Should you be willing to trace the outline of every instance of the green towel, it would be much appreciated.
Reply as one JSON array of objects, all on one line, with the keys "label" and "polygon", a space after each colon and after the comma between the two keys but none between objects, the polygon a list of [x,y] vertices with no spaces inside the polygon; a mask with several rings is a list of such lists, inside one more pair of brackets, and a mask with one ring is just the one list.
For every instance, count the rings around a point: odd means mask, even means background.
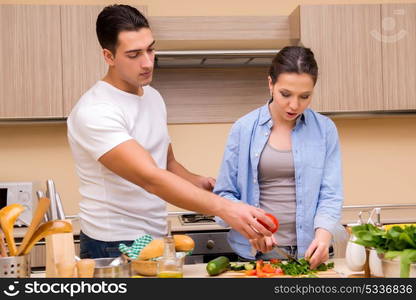
[{"label": "green towel", "polygon": [[153,239],[151,235],[147,234],[146,234],[142,236],[141,236],[134,241],[131,247],[129,247],[122,243],[119,244],[119,248],[120,252],[126,255],[130,258],[132,259],[136,259],[139,255],[141,250],[147,246]]}]

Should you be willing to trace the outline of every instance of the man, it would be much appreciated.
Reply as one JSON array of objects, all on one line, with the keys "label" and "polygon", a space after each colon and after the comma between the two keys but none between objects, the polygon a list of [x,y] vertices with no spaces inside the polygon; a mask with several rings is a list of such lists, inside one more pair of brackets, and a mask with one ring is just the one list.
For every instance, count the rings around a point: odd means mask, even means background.
[{"label": "man", "polygon": [[232,227],[248,238],[256,238],[272,234],[255,219],[261,220],[271,227],[273,225],[260,209],[240,203],[227,200],[207,191],[212,189],[215,182],[212,178],[203,177],[191,173],[175,160],[167,130],[165,105],[160,94],[148,84],[152,81],[154,62],[154,40],[147,21],[143,15],[133,7],[122,5],[113,5],[105,8],[98,17],[96,27],[98,39],[103,49],[103,56],[109,67],[108,73],[81,97],[68,118],[68,138],[81,182],[80,187],[82,198],[80,205],[81,237],[81,258],[115,257],[120,254],[117,247],[120,242],[129,243],[142,234],[148,233],[155,237],[160,237],[166,233],[166,205],[165,200],[179,207],[198,212],[219,216]]}]

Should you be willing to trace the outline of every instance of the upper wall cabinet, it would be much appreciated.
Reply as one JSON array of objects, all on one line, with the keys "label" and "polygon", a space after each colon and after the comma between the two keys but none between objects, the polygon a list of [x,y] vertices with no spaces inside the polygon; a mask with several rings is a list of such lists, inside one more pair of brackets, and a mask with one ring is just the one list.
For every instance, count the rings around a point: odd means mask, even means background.
[{"label": "upper wall cabinet", "polygon": [[385,103],[386,110],[403,110],[416,109],[416,3],[412,4],[383,4],[381,7],[382,24],[381,31],[373,33],[374,37],[380,41],[382,46],[383,64],[383,83]]},{"label": "upper wall cabinet", "polygon": [[292,30],[291,24],[292,16],[180,16],[176,17],[149,17],[149,22],[153,32],[157,41],[157,48],[160,50],[192,50],[201,49],[205,50],[216,49],[277,49],[285,45],[292,44],[294,40],[299,40],[298,31]]},{"label": "upper wall cabinet", "polygon": [[[96,30],[96,21],[99,14],[104,6],[72,6],[61,6],[62,24],[62,46],[63,74],[63,90],[64,116],[68,116],[73,106],[88,89],[104,76],[108,68],[104,60],[102,53],[102,49],[97,39]],[[135,7],[145,14],[146,14],[145,7]]]},{"label": "upper wall cabinet", "polygon": [[16,5],[0,5],[0,118],[14,119],[21,118],[51,118],[62,117],[63,112],[62,97],[62,72],[61,49],[60,20],[60,6]]},{"label": "upper wall cabinet", "polygon": [[300,40],[303,45],[313,50],[319,67],[319,76],[313,98],[312,107],[321,112],[347,112],[384,110],[382,79],[382,44],[370,34],[380,29],[380,5],[320,5],[318,6],[300,6]]}]

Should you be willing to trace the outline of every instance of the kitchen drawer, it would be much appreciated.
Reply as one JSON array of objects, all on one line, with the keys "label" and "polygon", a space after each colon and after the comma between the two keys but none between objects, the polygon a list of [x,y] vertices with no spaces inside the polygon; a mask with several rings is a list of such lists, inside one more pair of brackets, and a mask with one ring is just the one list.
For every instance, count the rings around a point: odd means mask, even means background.
[{"label": "kitchen drawer", "polygon": [[214,254],[229,253],[233,253],[232,249],[229,245],[227,241],[227,232],[211,232],[207,233],[203,232],[204,233],[187,233],[187,235],[191,237],[195,242],[195,247],[193,251],[193,255],[204,254]]}]

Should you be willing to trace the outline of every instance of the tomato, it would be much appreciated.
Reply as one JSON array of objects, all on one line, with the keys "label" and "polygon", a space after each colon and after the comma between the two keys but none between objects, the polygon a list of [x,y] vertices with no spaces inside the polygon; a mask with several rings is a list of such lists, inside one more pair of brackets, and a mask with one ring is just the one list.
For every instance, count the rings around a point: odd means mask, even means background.
[{"label": "tomato", "polygon": [[247,270],[245,271],[245,275],[250,276],[254,276],[258,273],[257,272],[254,268],[253,270]]},{"label": "tomato", "polygon": [[262,269],[263,272],[268,273],[275,273],[276,269],[270,264],[265,264]]},{"label": "tomato", "polygon": [[263,260],[257,260],[256,263],[256,268],[257,276],[261,275],[262,273],[263,275],[262,267],[263,269]]},{"label": "tomato", "polygon": [[281,262],[282,261],[276,258],[272,258],[271,260],[270,258],[270,263],[273,264],[277,264]]},{"label": "tomato", "polygon": [[265,215],[273,222],[274,226],[275,227],[270,228],[270,227],[260,220],[257,221],[262,225],[268,230],[273,233],[277,232],[277,231],[279,227],[279,223],[278,221],[272,214],[266,213]]},{"label": "tomato", "polygon": [[284,273],[282,269],[278,267],[277,269],[276,267],[275,274],[280,275],[284,275]]}]

